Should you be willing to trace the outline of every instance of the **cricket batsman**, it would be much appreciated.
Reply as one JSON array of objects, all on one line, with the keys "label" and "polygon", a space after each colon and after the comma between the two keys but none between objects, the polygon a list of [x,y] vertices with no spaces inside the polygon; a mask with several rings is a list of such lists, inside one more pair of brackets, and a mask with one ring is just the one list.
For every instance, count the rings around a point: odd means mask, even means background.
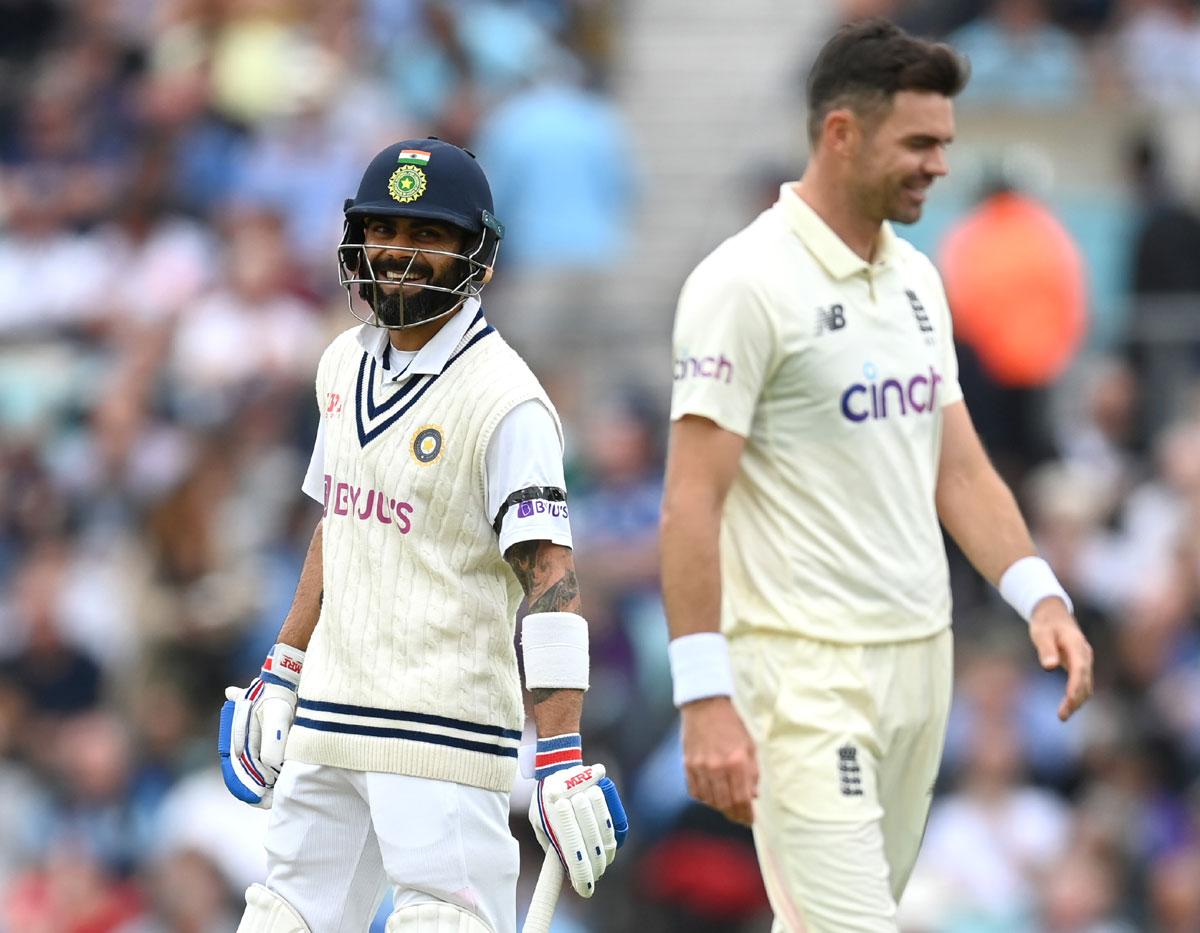
[{"label": "cricket batsman", "polygon": [[573,889],[588,898],[613,858],[627,826],[616,790],[601,764],[584,766],[579,728],[582,698],[589,682],[588,627],[580,609],[564,484],[562,431],[554,407],[531,371],[486,319],[480,301],[503,237],[487,179],[471,152],[431,137],[392,144],[369,162],[356,195],[345,202],[345,227],[336,253],[351,312],[363,322],[335,338],[319,361],[315,389],[321,420],[303,490],[323,505],[290,611],[259,675],[248,688],[230,688],[221,715],[219,750],[225,783],[236,798],[269,810],[266,882],[248,888],[240,933],[364,933],[389,885],[394,893],[388,933],[515,933],[518,845],[508,830],[509,793],[516,776],[524,715],[514,639],[518,605],[528,600],[520,641],[537,734],[536,791],[529,813],[540,843],[560,858]]}]

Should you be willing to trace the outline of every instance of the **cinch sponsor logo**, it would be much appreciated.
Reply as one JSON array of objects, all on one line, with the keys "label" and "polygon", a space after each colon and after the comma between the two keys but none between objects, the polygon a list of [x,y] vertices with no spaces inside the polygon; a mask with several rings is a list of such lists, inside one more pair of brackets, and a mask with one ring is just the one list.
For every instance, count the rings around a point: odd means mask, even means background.
[{"label": "cinch sponsor logo", "polygon": [[568,517],[568,509],[566,503],[549,502],[545,500],[528,500],[520,503],[517,514],[517,518],[526,518],[536,515],[549,514],[552,518]]},{"label": "cinch sponsor logo", "polygon": [[677,381],[688,378],[707,378],[731,382],[732,377],[733,363],[723,355],[718,356],[692,357],[685,356],[674,361],[674,380]]},{"label": "cinch sponsor logo", "polygon": [[324,515],[352,516],[362,521],[373,521],[385,525],[395,525],[401,534],[408,534],[412,527],[410,517],[414,510],[412,503],[388,497],[381,491],[373,489],[364,490],[360,487],[336,480],[329,474],[324,475]]},{"label": "cinch sponsor logo", "polygon": [[843,416],[853,422],[885,419],[891,416],[904,416],[936,411],[936,390],[943,377],[931,365],[928,375],[918,374],[906,379],[889,378],[879,381],[877,368],[869,362],[862,367],[867,383],[853,383],[841,394],[840,405]]}]

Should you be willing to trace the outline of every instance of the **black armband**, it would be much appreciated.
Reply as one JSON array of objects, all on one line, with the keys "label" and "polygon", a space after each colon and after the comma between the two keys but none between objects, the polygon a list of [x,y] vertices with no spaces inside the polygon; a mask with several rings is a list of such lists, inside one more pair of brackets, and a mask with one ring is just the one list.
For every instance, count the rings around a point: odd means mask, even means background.
[{"label": "black armband", "polygon": [[566,492],[563,488],[544,486],[531,486],[510,494],[499,509],[493,523],[493,529],[499,535],[504,517],[512,506],[528,501],[539,499],[554,502],[566,502]]}]

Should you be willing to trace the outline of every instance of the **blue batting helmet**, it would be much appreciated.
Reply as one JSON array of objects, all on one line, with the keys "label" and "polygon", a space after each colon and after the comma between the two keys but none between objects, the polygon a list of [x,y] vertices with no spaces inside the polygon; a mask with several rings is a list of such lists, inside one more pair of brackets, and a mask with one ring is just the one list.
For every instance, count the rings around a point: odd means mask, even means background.
[{"label": "blue batting helmet", "polygon": [[[338,253],[341,284],[346,287],[352,313],[360,319],[379,326],[408,327],[441,317],[456,309],[465,298],[477,296],[490,278],[504,229],[494,215],[491,188],[473,153],[434,137],[401,141],[385,148],[368,165],[355,196],[344,202],[345,227]],[[378,282],[366,252],[364,219],[369,216],[424,218],[449,223],[465,232],[466,240],[462,253],[443,253],[461,261],[461,275],[457,283],[438,285],[426,282],[420,288],[444,294],[446,299],[413,314],[402,310],[398,322],[383,323],[375,312],[369,320],[356,312],[352,298],[353,287],[374,308]],[[424,249],[374,246],[410,254],[410,265]]]}]

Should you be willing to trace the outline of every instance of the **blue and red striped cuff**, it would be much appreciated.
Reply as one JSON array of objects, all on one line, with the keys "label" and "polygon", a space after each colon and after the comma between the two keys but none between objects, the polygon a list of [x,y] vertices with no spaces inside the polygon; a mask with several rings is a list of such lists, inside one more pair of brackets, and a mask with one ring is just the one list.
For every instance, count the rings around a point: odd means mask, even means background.
[{"label": "blue and red striped cuff", "polygon": [[557,771],[583,764],[581,736],[578,732],[546,738],[539,738],[536,745],[535,766],[535,778],[540,781]]}]

